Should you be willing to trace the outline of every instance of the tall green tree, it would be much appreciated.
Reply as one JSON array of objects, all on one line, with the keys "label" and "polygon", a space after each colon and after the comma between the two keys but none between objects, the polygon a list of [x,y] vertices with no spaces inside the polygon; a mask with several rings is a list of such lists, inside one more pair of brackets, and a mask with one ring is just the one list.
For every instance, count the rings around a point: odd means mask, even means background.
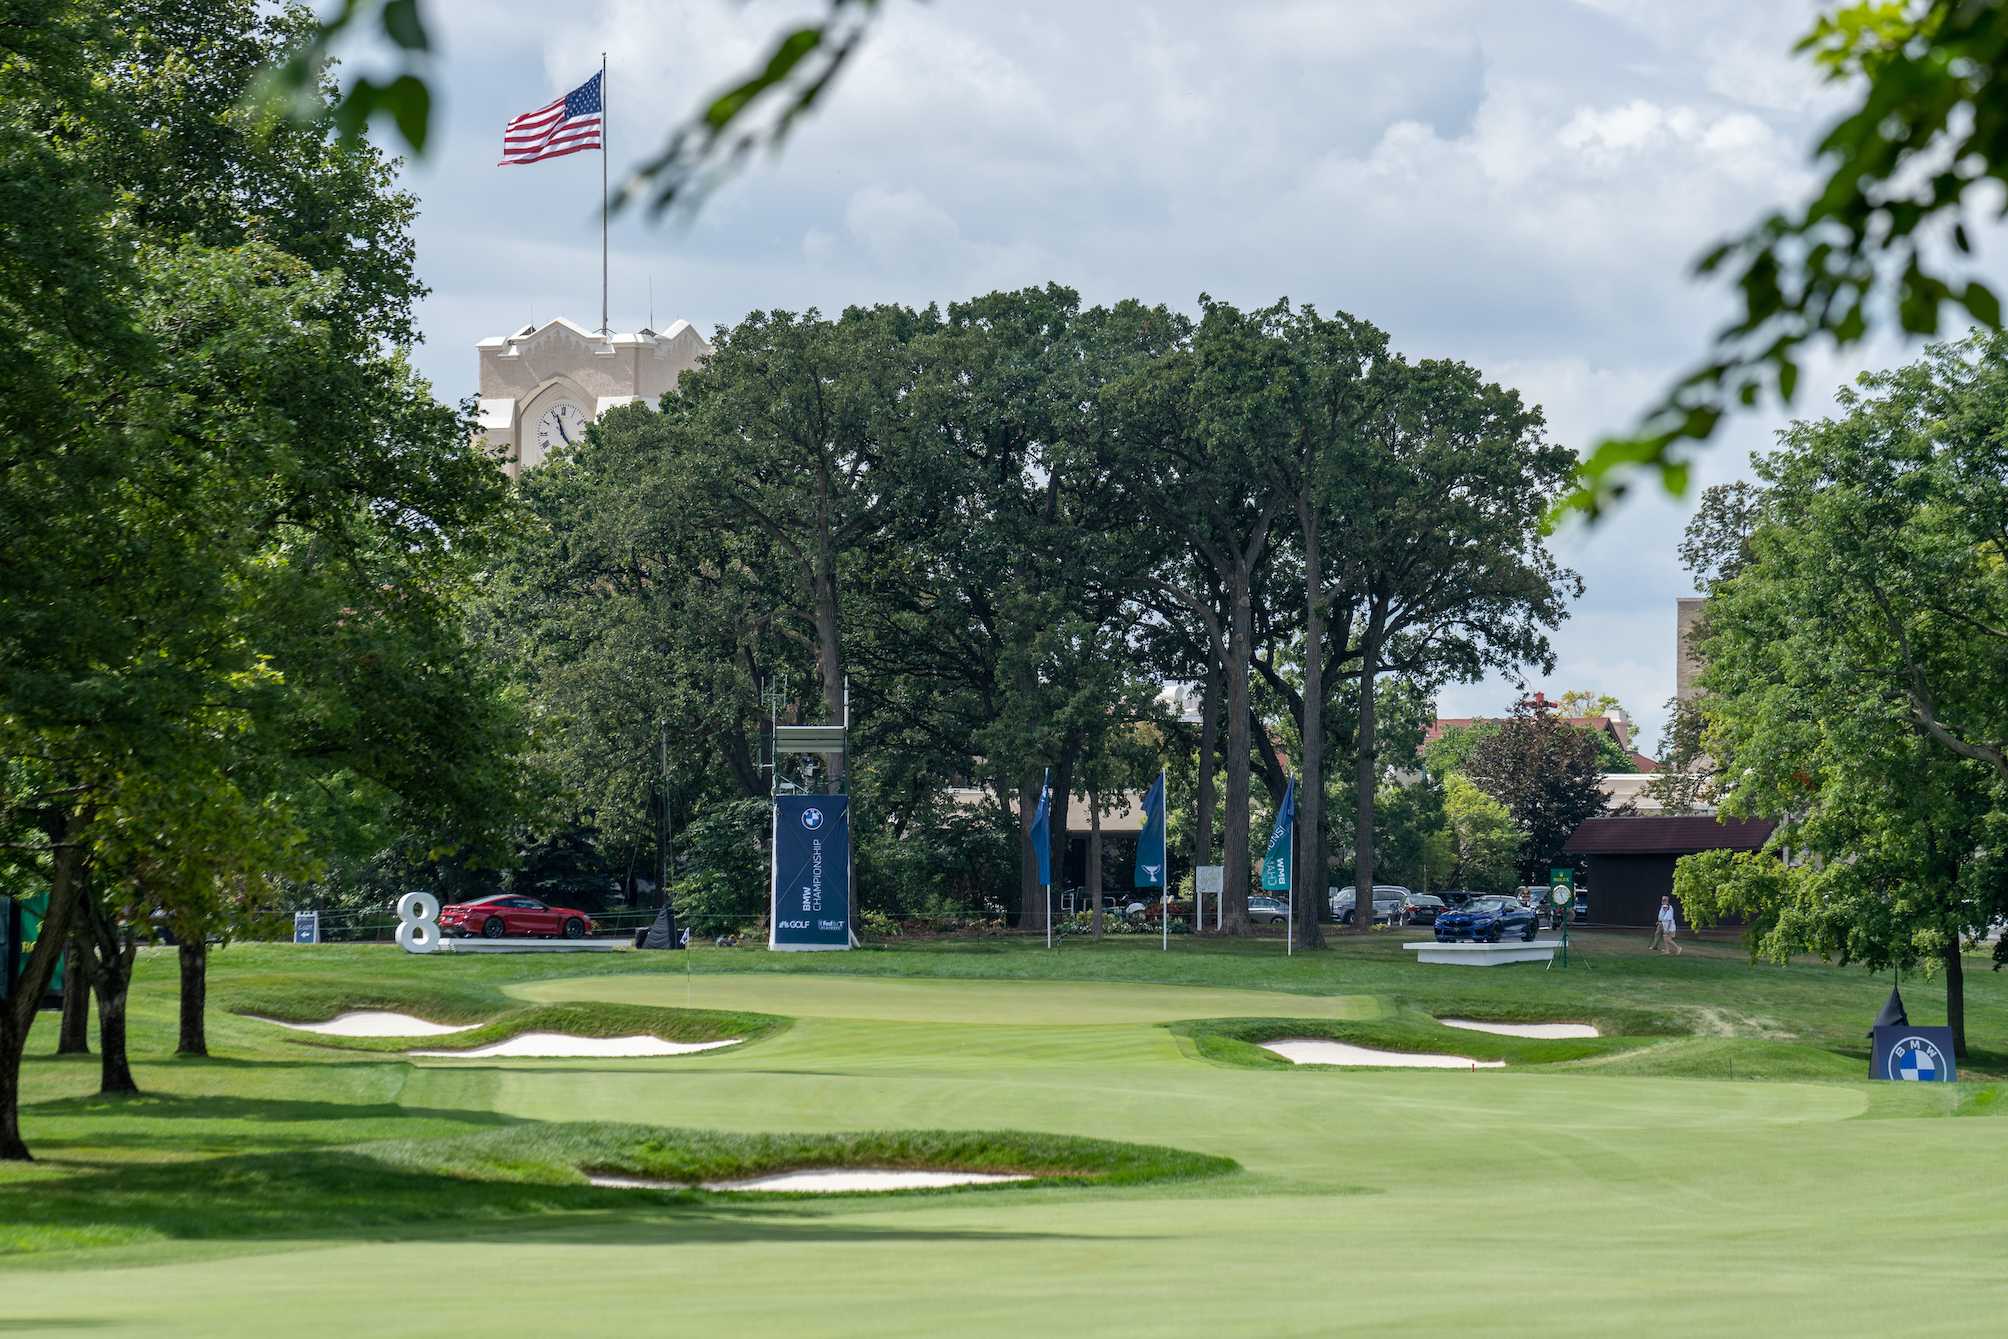
[{"label": "tall green tree", "polygon": [[1522,883],[1545,883],[1550,868],[1570,863],[1563,848],[1580,823],[1604,810],[1607,802],[1601,786],[1602,766],[1593,735],[1562,720],[1549,702],[1528,697],[1517,704],[1513,714],[1475,747],[1465,768],[1470,780],[1484,792],[1505,805],[1524,840],[1518,860]]},{"label": "tall green tree", "polygon": [[[1199,629],[1223,675],[1226,724],[1223,925],[1229,932],[1245,933],[1251,864],[1249,856],[1251,755],[1255,746],[1250,697],[1256,598],[1262,566],[1292,501],[1276,484],[1275,463],[1289,441],[1290,419],[1276,376],[1281,357],[1261,318],[1202,295],[1202,317],[1186,336],[1181,318],[1155,313],[1153,324],[1172,330],[1178,343],[1112,388],[1104,398],[1111,430],[1104,439],[1107,467],[1120,486],[1116,502],[1138,521],[1176,539],[1181,548],[1150,585]],[[1209,598],[1217,588],[1225,597],[1224,618]]]},{"label": "tall green tree", "polygon": [[2008,343],[1986,337],[1934,349],[1912,366],[1873,376],[1842,395],[1836,418],[1795,424],[1756,465],[1762,492],[1742,568],[1710,585],[1701,644],[1703,747],[1716,761],[1722,811],[1778,820],[1773,847],[1794,857],[1788,868],[1773,859],[1699,862],[1682,876],[1709,915],[1739,911],[1752,919],[1754,949],[1773,956],[1801,947],[1874,966],[1934,962],[1945,972],[1948,1015],[1963,1043],[1962,938],[1979,934],[2008,902],[1999,839],[2008,824],[1999,751],[2008,587],[2003,578],[2008,461],[1998,439],[2008,385]]},{"label": "tall green tree", "polygon": [[[1338,491],[1341,510],[1351,519],[1335,562],[1339,581],[1362,593],[1355,615],[1357,640],[1354,863],[1356,886],[1370,887],[1374,878],[1374,800],[1381,780],[1376,729],[1376,689],[1381,675],[1390,671],[1422,684],[1476,680],[1488,669],[1553,668],[1546,632],[1565,616],[1568,599],[1581,592],[1581,579],[1555,561],[1547,546],[1544,517],[1573,474],[1573,453],[1546,439],[1542,414],[1509,389],[1485,382],[1477,371],[1459,362],[1425,361],[1387,369],[1396,386],[1379,399],[1368,424],[1367,448]],[[1371,918],[1356,917],[1354,932],[1367,933]]]},{"label": "tall green tree", "polygon": [[[99,953],[101,1021],[120,1008],[140,877],[191,917],[192,871],[222,878],[237,866],[206,856],[210,805],[172,797],[224,781],[248,807],[270,803],[276,778],[353,772],[425,809],[512,771],[476,750],[442,778],[427,762],[449,719],[504,749],[512,731],[470,666],[458,613],[461,576],[504,492],[497,470],[474,451],[461,416],[435,404],[396,351],[416,288],[409,274],[408,208],[373,149],[332,145],[332,126],[265,138],[237,108],[249,84],[308,21],[298,11],[160,3],[105,10],[46,4],[31,24],[5,26],[0,141],[8,187],[42,203],[40,222],[57,240],[10,232],[0,265],[0,303],[13,315],[47,306],[51,277],[73,285],[73,302],[97,327],[55,321],[22,346],[9,376],[49,392],[41,406],[7,418],[0,512],[10,523],[0,590],[0,821],[20,852],[7,877],[45,882],[53,894],[47,946],[53,955],[83,911]],[[0,1157],[23,1157],[13,1087],[30,1016],[17,1013],[0,1030]],[[128,1086],[123,1047],[107,1046],[107,1087]],[[506,811],[506,791],[460,807],[461,816]],[[27,983],[39,990],[54,962],[39,946]],[[141,829],[155,850],[142,862],[121,834]]]}]

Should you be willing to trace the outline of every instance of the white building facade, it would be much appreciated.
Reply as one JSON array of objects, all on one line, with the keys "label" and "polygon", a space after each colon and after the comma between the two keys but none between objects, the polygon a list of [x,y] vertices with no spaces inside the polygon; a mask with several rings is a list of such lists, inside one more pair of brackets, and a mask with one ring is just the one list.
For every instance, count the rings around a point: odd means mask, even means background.
[{"label": "white building facade", "polygon": [[596,334],[560,317],[540,325],[527,325],[512,334],[479,341],[479,423],[482,442],[502,460],[511,478],[540,463],[550,453],[581,438],[586,425],[608,409],[638,401],[653,407],[711,352],[711,347],[688,321],[677,320],[664,333],[645,328],[632,333]]}]

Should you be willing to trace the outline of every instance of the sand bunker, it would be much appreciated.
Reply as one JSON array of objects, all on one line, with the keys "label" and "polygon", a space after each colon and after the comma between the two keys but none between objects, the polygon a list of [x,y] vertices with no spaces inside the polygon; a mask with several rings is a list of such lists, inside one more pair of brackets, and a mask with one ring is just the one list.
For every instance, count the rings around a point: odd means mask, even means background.
[{"label": "sand bunker", "polygon": [[1504,1067],[1504,1061],[1476,1061],[1469,1058],[1437,1054],[1381,1051],[1325,1039],[1286,1039],[1261,1044],[1264,1048],[1297,1064],[1467,1069]]},{"label": "sand bunker", "polygon": [[[703,1183],[702,1188],[715,1191],[744,1191],[837,1193],[949,1187],[1027,1181],[1033,1179],[1030,1175],[899,1169],[837,1168],[801,1170],[741,1180]],[[681,1183],[597,1174],[588,1178],[591,1184],[602,1187],[648,1189],[685,1189]]]},{"label": "sand bunker", "polygon": [[467,1031],[479,1025],[443,1025],[401,1013],[373,1010],[347,1011],[321,1023],[297,1023],[274,1018],[253,1016],[263,1021],[291,1029],[336,1036],[357,1037],[408,1037],[444,1035]]},{"label": "sand bunker", "polygon": [[1444,1018],[1437,1021],[1448,1027],[1516,1037],[1544,1039],[1594,1038],[1600,1035],[1595,1026],[1572,1023],[1516,1024]]},{"label": "sand bunker", "polygon": [[691,1043],[672,1042],[646,1035],[612,1038],[582,1037],[556,1033],[530,1032],[487,1045],[461,1050],[417,1050],[406,1052],[409,1056],[444,1058],[615,1058],[675,1056],[739,1045],[738,1039]]}]

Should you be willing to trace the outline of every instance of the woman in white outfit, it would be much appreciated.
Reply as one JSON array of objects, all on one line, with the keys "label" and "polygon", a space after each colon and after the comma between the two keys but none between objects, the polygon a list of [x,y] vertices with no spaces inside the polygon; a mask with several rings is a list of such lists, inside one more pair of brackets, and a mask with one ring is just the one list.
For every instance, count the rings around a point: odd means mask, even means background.
[{"label": "woman in white outfit", "polygon": [[1675,942],[1676,918],[1669,896],[1663,894],[1661,904],[1658,910],[1655,928],[1650,947],[1656,952],[1667,951],[1675,955],[1681,954],[1683,949]]}]

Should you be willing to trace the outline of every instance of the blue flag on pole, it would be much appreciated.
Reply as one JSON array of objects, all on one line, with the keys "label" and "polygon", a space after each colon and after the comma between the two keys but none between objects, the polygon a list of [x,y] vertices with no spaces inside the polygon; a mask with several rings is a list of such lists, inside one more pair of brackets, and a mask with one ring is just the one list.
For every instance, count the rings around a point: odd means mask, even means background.
[{"label": "blue flag on pole", "polygon": [[1290,889],[1294,850],[1294,777],[1286,785],[1285,794],[1274,824],[1266,854],[1262,864],[1262,886],[1265,891],[1286,892]]},{"label": "blue flag on pole", "polygon": [[1047,769],[1039,798],[1030,827],[1030,839],[1034,849],[1039,882],[1041,886],[1051,886],[1050,793],[1050,769]]},{"label": "blue flag on pole", "polygon": [[1165,780],[1162,771],[1145,796],[1143,803],[1144,824],[1139,837],[1133,886],[1139,888],[1165,888],[1167,872],[1165,794]]}]

